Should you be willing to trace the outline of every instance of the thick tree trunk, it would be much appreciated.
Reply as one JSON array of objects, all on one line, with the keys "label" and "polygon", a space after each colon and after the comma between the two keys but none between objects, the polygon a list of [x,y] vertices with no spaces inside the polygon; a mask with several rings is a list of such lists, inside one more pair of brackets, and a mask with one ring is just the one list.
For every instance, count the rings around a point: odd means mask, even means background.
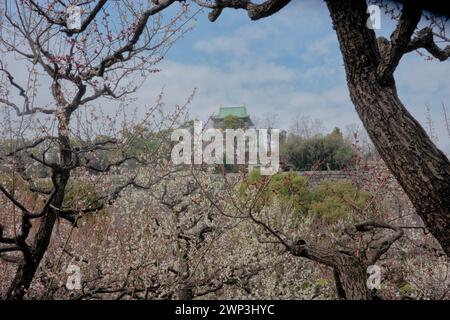
[{"label": "thick tree trunk", "polygon": [[[34,239],[30,249],[30,258],[24,258],[23,262],[18,267],[15,276],[7,292],[6,299],[11,300],[21,300],[30,286],[39,265],[49,245],[54,225],[57,218],[57,212],[50,207],[42,220]],[[58,186],[60,188],[53,201],[53,207],[60,208],[64,198],[64,193],[65,187],[69,178],[69,174],[67,173],[58,177]]]},{"label": "thick tree trunk", "polygon": [[367,286],[366,263],[357,257],[335,250],[317,247],[315,245],[300,244],[292,246],[291,253],[295,256],[303,257],[330,267],[333,269],[338,297],[345,300],[369,300],[373,298]]},{"label": "thick tree trunk", "polygon": [[436,238],[446,253],[450,256],[450,162],[446,155],[436,147],[418,122],[414,119],[401,102],[397,95],[395,82],[392,76],[388,81],[382,81],[377,75],[377,70],[380,60],[380,54],[374,32],[365,26],[368,17],[366,0],[349,1],[345,0],[326,0],[338,38],[343,56],[351,99],[368,133],[379,153],[410,199],[428,229]]},{"label": "thick tree trunk", "polygon": [[337,293],[340,299],[351,300],[368,300],[373,299],[367,287],[367,277],[365,264],[357,258],[343,253],[337,253],[334,258],[336,265],[333,270],[335,279]]},{"label": "thick tree trunk", "polygon": [[179,248],[180,252],[179,263],[179,271],[178,287],[176,293],[176,299],[183,300],[191,300],[194,298],[192,285],[190,277],[190,272],[188,256],[187,249],[183,248],[184,249]]},{"label": "thick tree trunk", "polygon": [[22,300],[27,291],[30,286],[39,265],[50,243],[54,225],[56,221],[58,212],[52,208],[61,208],[64,198],[67,184],[70,177],[70,170],[66,168],[71,164],[72,158],[72,154],[68,129],[69,125],[71,111],[65,102],[61,101],[62,95],[58,82],[54,82],[53,86],[55,99],[58,103],[61,109],[57,114],[58,121],[59,149],[60,158],[58,168],[54,168],[52,174],[52,181],[56,192],[47,210],[41,219],[39,228],[29,248],[29,254],[24,255],[23,262],[19,265],[14,278],[6,294],[6,299],[11,300]]},{"label": "thick tree trunk", "polygon": [[173,212],[174,224],[176,227],[176,232],[175,236],[176,242],[176,248],[178,256],[178,280],[177,289],[175,293],[175,298],[181,300],[191,300],[194,298],[193,294],[193,290],[191,281],[191,277],[188,252],[189,252],[189,242],[185,241],[181,226],[180,228],[181,223],[180,218],[181,212],[173,208],[172,207]]}]

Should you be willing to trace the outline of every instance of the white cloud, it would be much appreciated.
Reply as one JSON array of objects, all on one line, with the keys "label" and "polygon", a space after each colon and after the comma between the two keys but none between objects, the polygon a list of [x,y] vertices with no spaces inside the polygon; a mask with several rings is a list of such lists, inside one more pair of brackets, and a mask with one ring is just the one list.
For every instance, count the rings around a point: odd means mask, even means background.
[{"label": "white cloud", "polygon": [[163,71],[149,79],[142,91],[140,102],[152,102],[162,86],[165,85],[166,101],[168,105],[180,104],[184,102],[194,88],[199,88],[198,92],[190,109],[190,116],[205,119],[216,111],[220,105],[246,105],[250,113],[259,117],[267,113],[277,113],[281,127],[288,128],[294,115],[308,115],[314,118],[322,118],[328,127],[340,126],[359,121],[348,97],[347,88],[343,86],[334,87],[330,89],[324,88],[316,93],[299,90],[295,85],[297,72],[292,69],[266,62],[237,63],[226,65],[221,68],[204,65],[185,64],[167,60],[162,66]]},{"label": "white cloud", "polygon": [[268,25],[261,25],[251,24],[239,28],[228,35],[212,37],[206,40],[199,40],[194,42],[193,49],[202,53],[223,55],[230,54],[238,57],[242,57],[251,53],[253,45],[259,41],[265,40],[275,33],[276,33],[276,30]]},{"label": "white cloud", "polygon": [[308,61],[314,59],[328,57],[332,55],[335,56],[335,50],[338,46],[337,38],[335,34],[328,34],[314,41],[308,45],[305,51],[302,55],[303,59]]},{"label": "white cloud", "polygon": [[244,56],[250,52],[248,42],[241,38],[221,36],[222,37],[217,37],[210,40],[200,40],[195,42],[193,46],[194,49],[203,53],[212,54],[231,54],[237,56]]}]

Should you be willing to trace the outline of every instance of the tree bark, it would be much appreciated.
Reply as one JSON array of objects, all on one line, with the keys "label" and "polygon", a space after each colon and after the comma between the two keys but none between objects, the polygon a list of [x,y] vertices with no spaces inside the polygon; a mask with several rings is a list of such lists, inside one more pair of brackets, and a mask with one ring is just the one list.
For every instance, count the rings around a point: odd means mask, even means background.
[{"label": "tree bark", "polygon": [[367,266],[365,262],[359,258],[352,255],[341,252],[337,250],[323,248],[313,245],[308,245],[303,243],[301,244],[293,245],[290,252],[295,256],[303,257],[322,264],[332,268],[334,275],[336,285],[336,289],[339,299],[348,300],[369,300],[373,298],[367,286],[367,276],[366,272]]},{"label": "tree bark", "polygon": [[334,274],[336,286],[336,290],[340,299],[349,300],[371,300],[372,298],[371,294],[367,287],[367,281],[366,266],[359,258],[342,253],[337,253],[334,258],[335,262]]},{"label": "tree bark", "polygon": [[57,167],[52,168],[52,180],[56,193],[49,206],[43,216],[38,230],[29,249],[29,253],[25,254],[23,260],[18,267],[14,278],[7,292],[6,297],[7,300],[22,300],[32,281],[39,265],[47,250],[50,243],[54,225],[58,216],[58,212],[54,208],[61,208],[64,200],[66,187],[70,177],[70,169],[68,169],[72,161],[72,151],[70,143],[69,130],[70,116],[75,109],[70,106],[65,99],[59,83],[56,78],[52,85],[52,94],[58,106],[58,111],[55,113],[58,121],[58,143],[60,159]]},{"label": "tree bark", "polygon": [[[46,213],[34,239],[30,252],[30,257],[25,257],[18,267],[14,278],[7,292],[6,297],[7,300],[22,300],[27,290],[30,286],[39,265],[49,245],[54,225],[57,218],[57,212],[49,207]],[[57,208],[61,207],[64,197],[64,192],[69,176],[68,172],[60,175],[56,178],[59,188],[60,188],[53,201],[52,205]]]},{"label": "tree bark", "polygon": [[387,80],[379,78],[377,71],[381,58],[374,31],[366,27],[366,22],[368,18],[366,0],[347,1],[343,0],[326,0],[343,56],[351,99],[355,106],[357,112],[377,150],[410,199],[428,229],[436,238],[448,256],[450,256],[450,162],[446,155],[435,146],[419,123],[415,120],[402,103],[398,96],[393,75]]}]

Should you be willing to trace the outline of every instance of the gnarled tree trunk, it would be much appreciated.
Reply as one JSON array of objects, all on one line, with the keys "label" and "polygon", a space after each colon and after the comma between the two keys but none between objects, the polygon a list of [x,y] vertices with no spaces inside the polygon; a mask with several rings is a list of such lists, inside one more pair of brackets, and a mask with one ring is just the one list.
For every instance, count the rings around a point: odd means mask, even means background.
[{"label": "gnarled tree trunk", "polygon": [[373,299],[367,287],[367,279],[366,266],[359,258],[342,253],[336,253],[334,257],[335,262],[334,273],[336,288],[339,298],[347,300],[368,300]]},{"label": "gnarled tree trunk", "polygon": [[303,257],[322,264],[332,268],[334,275],[338,297],[341,299],[350,300],[369,300],[373,298],[367,286],[367,276],[366,271],[367,267],[365,261],[355,256],[335,250],[323,248],[313,245],[302,244],[293,245],[291,248],[291,253],[295,256]]},{"label": "gnarled tree trunk", "polygon": [[64,199],[66,187],[70,177],[70,167],[73,157],[70,143],[69,130],[70,117],[74,109],[68,104],[63,95],[60,85],[56,79],[52,85],[52,90],[53,96],[58,105],[58,111],[56,115],[58,122],[58,142],[60,159],[59,164],[55,164],[52,168],[52,180],[55,194],[51,200],[50,204],[43,213],[42,220],[38,230],[30,246],[24,243],[23,260],[18,267],[14,278],[6,294],[6,299],[13,300],[21,300],[30,286],[39,265],[50,243],[54,225],[59,213],[56,211],[62,207]]},{"label": "gnarled tree trunk", "polygon": [[[57,212],[49,207],[43,219],[31,246],[30,247],[30,252],[24,258],[23,262],[20,263],[18,267],[14,278],[7,292],[6,299],[11,300],[21,300],[30,286],[39,265],[49,245],[53,228],[57,218]],[[57,176],[56,179],[57,183],[60,188],[53,201],[52,205],[56,208],[60,208],[64,198],[64,190],[70,175],[66,173]]]}]

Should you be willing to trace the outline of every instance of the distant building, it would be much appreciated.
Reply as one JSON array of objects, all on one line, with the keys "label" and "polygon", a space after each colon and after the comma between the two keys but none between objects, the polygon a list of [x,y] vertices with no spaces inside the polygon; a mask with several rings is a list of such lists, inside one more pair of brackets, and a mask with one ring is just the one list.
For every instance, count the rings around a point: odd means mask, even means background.
[{"label": "distant building", "polygon": [[240,106],[242,107],[220,107],[219,111],[216,115],[212,117],[213,123],[213,127],[217,129],[222,128],[224,128],[224,122],[226,117],[234,117],[238,118],[243,121],[245,129],[252,128],[254,125],[247,112],[247,110],[245,106]]}]

